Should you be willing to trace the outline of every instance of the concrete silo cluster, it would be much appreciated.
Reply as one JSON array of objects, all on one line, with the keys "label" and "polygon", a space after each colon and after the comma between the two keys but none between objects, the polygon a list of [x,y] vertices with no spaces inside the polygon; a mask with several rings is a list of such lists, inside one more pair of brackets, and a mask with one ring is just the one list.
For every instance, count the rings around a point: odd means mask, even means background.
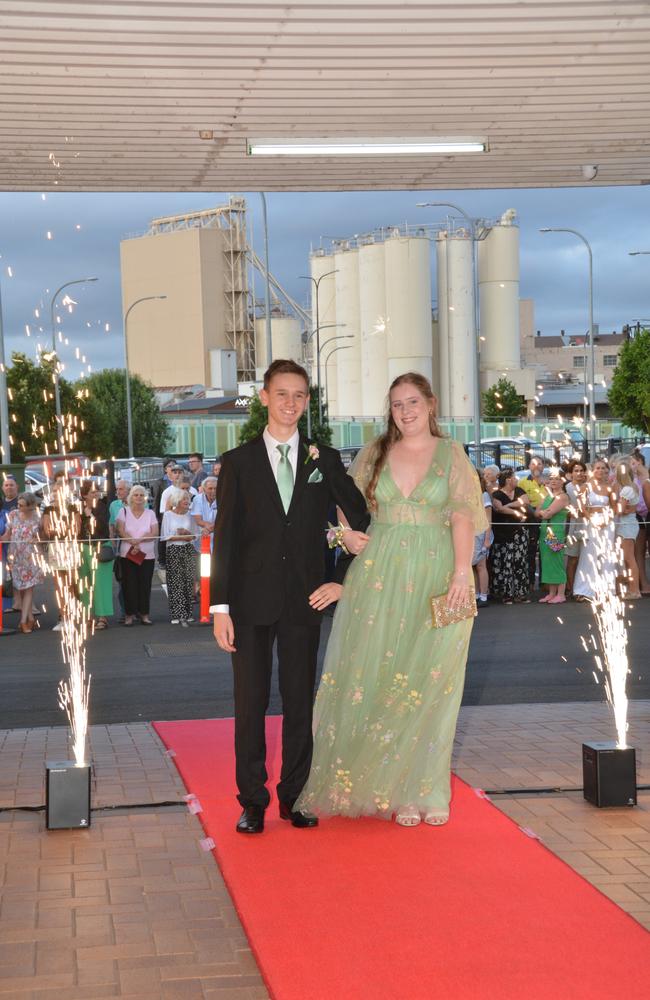
[{"label": "concrete silo cluster", "polygon": [[[514,212],[508,211],[497,221],[472,229],[465,221],[449,220],[446,228],[410,231],[408,227],[378,231],[372,235],[334,242],[330,251],[319,250],[311,256],[311,275],[318,283],[318,317],[315,288],[312,297],[312,328],[320,327],[321,383],[326,387],[330,414],[337,417],[374,417],[384,413],[387,389],[394,376],[412,369],[430,378],[439,400],[439,413],[442,418],[464,421],[473,419],[476,399],[477,347],[480,343],[480,389],[485,389],[506,372],[516,385],[521,379],[519,324],[519,233]],[[436,246],[437,321],[432,306],[430,242]],[[312,352],[314,373],[316,368],[316,348]]]},{"label": "concrete silo cluster", "polygon": [[[320,336],[321,381],[327,392],[330,414],[339,417],[380,416],[384,411],[388,385],[395,375],[407,370],[416,370],[431,379],[433,354],[429,239],[425,236],[405,235],[400,229],[335,243],[332,252],[319,251],[311,256],[311,276],[318,281],[318,321]],[[312,322],[316,329],[316,290],[312,295]],[[317,362],[313,345],[314,368]]]}]

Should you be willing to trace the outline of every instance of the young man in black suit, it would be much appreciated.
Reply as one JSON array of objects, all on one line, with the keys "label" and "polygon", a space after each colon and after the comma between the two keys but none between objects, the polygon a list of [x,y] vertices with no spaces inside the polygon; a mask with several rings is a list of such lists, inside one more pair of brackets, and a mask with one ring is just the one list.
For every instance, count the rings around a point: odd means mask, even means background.
[{"label": "young man in black suit", "polygon": [[[322,610],[333,601],[335,588],[325,581],[324,548],[328,509],[333,501],[341,508],[351,527],[344,535],[349,551],[360,549],[369,519],[364,498],[346,472],[336,449],[314,445],[298,433],[298,423],[308,404],[308,376],[304,369],[292,361],[277,360],[267,370],[260,399],[268,409],[268,424],[262,436],[225,454],[219,478],[211,578],[211,610],[214,614],[214,635],[219,646],[232,654],[234,677],[236,778],[243,811],[236,828],[241,833],[261,833],[270,796],[266,784],[265,714],[269,703],[273,644],[277,642],[280,688],[283,706],[282,769],[277,789],[281,816],[297,827],[315,827],[318,818],[292,809],[309,774],[312,752],[312,711]],[[347,565],[345,558],[339,561],[336,580],[341,583]]]}]

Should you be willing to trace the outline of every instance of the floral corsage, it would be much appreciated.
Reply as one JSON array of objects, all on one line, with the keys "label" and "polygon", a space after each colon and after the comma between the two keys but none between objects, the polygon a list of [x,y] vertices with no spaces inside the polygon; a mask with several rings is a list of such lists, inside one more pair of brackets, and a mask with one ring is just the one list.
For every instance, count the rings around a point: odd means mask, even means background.
[{"label": "floral corsage", "polygon": [[328,522],[328,528],[326,532],[326,538],[329,548],[332,549],[339,547],[347,554],[349,554],[348,550],[343,540],[343,534],[347,527],[347,526],[339,524],[335,526]]},{"label": "floral corsage", "polygon": [[317,461],[319,458],[319,450],[317,446],[313,444],[309,445],[304,445],[307,453],[304,464],[306,464],[310,461]]}]

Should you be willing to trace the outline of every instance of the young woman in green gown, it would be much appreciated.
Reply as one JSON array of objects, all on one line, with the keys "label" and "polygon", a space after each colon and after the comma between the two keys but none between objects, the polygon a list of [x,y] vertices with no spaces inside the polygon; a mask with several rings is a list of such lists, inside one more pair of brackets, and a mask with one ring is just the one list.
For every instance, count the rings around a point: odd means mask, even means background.
[{"label": "young woman in green gown", "polygon": [[473,621],[472,617],[440,628],[432,627],[430,597],[445,593],[451,609],[468,602],[473,596],[471,563],[474,535],[487,528],[478,476],[458,443],[442,436],[435,420],[436,400],[426,379],[414,372],[397,377],[390,389],[387,432],[358,455],[350,472],[367,499],[372,518],[367,545],[354,561],[347,574],[333,624],[315,707],[315,749],[310,777],[295,807],[326,815],[396,817],[403,826],[445,823],[449,815],[451,754]]}]

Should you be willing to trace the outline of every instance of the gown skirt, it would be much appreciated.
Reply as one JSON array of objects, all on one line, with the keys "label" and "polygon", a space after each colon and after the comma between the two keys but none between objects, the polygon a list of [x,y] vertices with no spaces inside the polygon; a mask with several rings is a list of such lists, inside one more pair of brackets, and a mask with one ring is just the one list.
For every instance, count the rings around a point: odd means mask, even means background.
[{"label": "gown skirt", "polygon": [[[310,777],[294,808],[309,810],[322,815],[376,815],[388,819],[401,805],[414,804],[422,811],[447,811],[450,797],[450,761],[463,684],[473,618],[438,629],[431,624],[430,597],[447,592],[454,565],[450,515],[456,510],[470,517],[477,533],[487,528],[478,479],[461,448],[448,439],[440,439],[428,474],[407,499],[400,493],[386,464],[380,475],[376,490],[377,509],[368,532],[371,538],[362,554],[352,561],[336,611],[315,706],[315,747]],[[368,449],[364,449],[352,470],[361,489],[368,480]]]}]

